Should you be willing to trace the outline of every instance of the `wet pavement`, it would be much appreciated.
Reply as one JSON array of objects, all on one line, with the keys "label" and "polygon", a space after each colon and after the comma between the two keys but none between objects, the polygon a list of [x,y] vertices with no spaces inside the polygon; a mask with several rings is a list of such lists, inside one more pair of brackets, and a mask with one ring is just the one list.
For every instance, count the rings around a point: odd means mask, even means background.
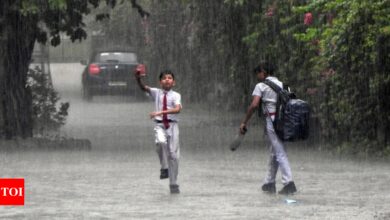
[{"label": "wet pavement", "polygon": [[[70,101],[70,112],[66,126],[61,130],[61,136],[90,139],[92,143],[92,151],[0,152],[0,177],[20,177],[25,179],[25,205],[12,207],[0,206],[0,219],[390,219],[390,212],[388,208],[390,201],[390,163],[364,159],[350,159],[317,151],[318,146],[311,146],[304,142],[286,145],[298,193],[291,196],[270,195],[262,193],[260,188],[265,172],[268,156],[263,140],[261,124],[258,119],[254,120],[242,146],[234,153],[227,148],[233,139],[243,114],[213,112],[206,106],[183,103],[180,125],[181,153],[179,176],[181,195],[170,195],[167,180],[159,180],[159,166],[153,138],[153,123],[148,117],[148,113],[153,110],[153,103],[146,101],[137,101],[131,97],[115,97],[107,96],[97,97],[91,102],[86,102],[81,99],[81,88],[80,83],[82,66],[78,64],[52,64],[54,86],[60,92],[63,101]],[[277,189],[281,188],[280,175],[278,175]],[[296,203],[287,203],[286,199],[296,200]]]}]

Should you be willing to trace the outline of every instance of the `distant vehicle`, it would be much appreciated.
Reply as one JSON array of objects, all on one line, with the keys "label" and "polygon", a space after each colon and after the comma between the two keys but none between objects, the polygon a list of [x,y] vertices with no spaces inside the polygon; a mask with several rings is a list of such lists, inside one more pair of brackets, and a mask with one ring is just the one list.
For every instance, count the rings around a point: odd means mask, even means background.
[{"label": "distant vehicle", "polygon": [[138,63],[137,56],[135,52],[131,50],[121,48],[123,49],[107,49],[97,50],[92,52],[89,61],[81,61],[82,65],[87,65],[82,74],[82,79],[83,99],[88,100],[92,100],[93,96],[98,95],[132,95],[138,97],[145,95],[141,94],[136,82],[133,74],[137,67],[141,66],[143,65]]}]

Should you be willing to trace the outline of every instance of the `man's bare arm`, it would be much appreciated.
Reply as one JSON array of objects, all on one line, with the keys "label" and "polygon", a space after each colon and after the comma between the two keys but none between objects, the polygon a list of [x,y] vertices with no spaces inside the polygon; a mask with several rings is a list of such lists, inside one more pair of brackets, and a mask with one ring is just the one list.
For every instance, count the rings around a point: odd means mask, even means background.
[{"label": "man's bare arm", "polygon": [[261,97],[257,96],[253,96],[252,102],[251,103],[243,120],[240,125],[240,131],[243,135],[246,131],[246,126],[251,117],[253,113],[258,107],[261,100]]}]

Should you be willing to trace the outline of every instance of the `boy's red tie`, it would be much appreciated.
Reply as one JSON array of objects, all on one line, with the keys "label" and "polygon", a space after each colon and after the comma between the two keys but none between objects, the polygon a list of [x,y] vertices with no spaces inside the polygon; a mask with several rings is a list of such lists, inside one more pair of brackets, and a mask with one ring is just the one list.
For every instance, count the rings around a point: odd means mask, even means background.
[{"label": "boy's red tie", "polygon": [[[169,122],[168,119],[167,114],[164,113],[162,117],[162,121],[164,125],[165,129],[168,129],[170,125],[169,126]],[[166,98],[167,93],[165,92],[164,91],[163,104],[163,111],[166,111],[167,109],[167,96]]]}]

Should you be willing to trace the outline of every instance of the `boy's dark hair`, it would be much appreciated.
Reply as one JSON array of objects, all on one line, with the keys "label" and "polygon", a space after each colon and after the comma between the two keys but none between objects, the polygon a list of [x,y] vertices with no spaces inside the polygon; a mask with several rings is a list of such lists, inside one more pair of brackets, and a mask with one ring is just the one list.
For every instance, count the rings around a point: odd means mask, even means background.
[{"label": "boy's dark hair", "polygon": [[253,70],[255,74],[256,74],[262,71],[266,72],[269,75],[273,75],[274,73],[275,68],[273,64],[269,62],[263,62],[258,65],[258,66],[253,69],[255,70]]},{"label": "boy's dark hair", "polygon": [[170,70],[165,70],[161,72],[159,78],[160,82],[164,76],[167,75],[171,75],[174,81],[175,79],[175,77],[172,71]]}]

